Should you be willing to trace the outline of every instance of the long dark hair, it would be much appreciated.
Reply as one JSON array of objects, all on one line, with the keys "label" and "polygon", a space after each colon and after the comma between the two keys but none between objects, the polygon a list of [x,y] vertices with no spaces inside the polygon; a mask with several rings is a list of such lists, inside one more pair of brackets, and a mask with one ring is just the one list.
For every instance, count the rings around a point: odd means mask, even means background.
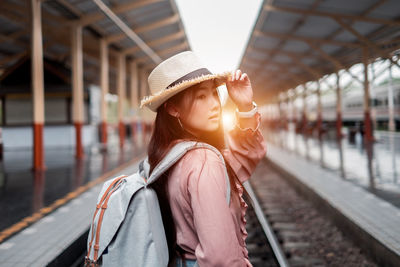
[{"label": "long dark hair", "polygon": [[[214,132],[208,132],[196,137],[183,129],[180,125],[177,118],[168,113],[164,105],[161,105],[158,109],[151,138],[148,147],[148,160],[150,167],[150,174],[157,165],[172,147],[178,142],[186,140],[204,142],[209,144],[221,151],[225,146],[223,126],[221,116],[218,129]],[[176,243],[176,234],[175,225],[168,199],[167,183],[170,171],[166,171],[152,186],[156,192],[158,197],[165,231],[167,239],[169,252],[169,266],[175,266],[176,259],[177,255],[181,256],[181,250]],[[171,104],[178,105],[184,105],[190,109],[194,99],[195,88],[191,87],[179,93],[168,100]],[[225,161],[231,186],[231,195],[238,198],[238,191],[236,187],[236,182],[241,183],[226,159]]]}]

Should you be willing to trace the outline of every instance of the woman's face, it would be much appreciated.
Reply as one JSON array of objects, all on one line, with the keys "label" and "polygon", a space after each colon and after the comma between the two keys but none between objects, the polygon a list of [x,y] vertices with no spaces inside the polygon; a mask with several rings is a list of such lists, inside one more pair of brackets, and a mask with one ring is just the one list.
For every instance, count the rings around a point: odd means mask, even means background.
[{"label": "woman's face", "polygon": [[190,88],[191,92],[187,91],[185,94],[184,99],[189,93],[193,94],[193,99],[192,106],[187,108],[188,105],[182,105],[179,109],[179,117],[184,129],[197,136],[205,131],[214,131],[218,129],[220,122],[221,111],[221,107],[217,89],[213,80],[209,80],[200,83]]}]

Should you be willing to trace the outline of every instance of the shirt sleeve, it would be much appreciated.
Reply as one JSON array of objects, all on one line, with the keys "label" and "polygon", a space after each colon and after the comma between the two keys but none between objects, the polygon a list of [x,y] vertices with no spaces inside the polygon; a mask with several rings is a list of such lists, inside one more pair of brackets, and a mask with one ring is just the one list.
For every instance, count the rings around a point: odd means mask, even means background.
[{"label": "shirt sleeve", "polygon": [[240,128],[238,125],[232,130],[228,132],[227,136],[228,148],[223,151],[223,154],[242,183],[249,179],[256,166],[261,159],[266,156],[266,144],[260,130],[261,119],[261,115],[257,112],[255,116],[257,120],[257,125],[256,129],[247,128],[245,129]]},{"label": "shirt sleeve", "polygon": [[188,173],[188,191],[193,213],[193,221],[197,234],[199,242],[195,249],[196,258],[199,266],[247,266],[241,251],[241,247],[236,235],[234,220],[226,199],[226,189],[227,187],[223,163],[216,153],[207,149],[197,149],[188,153],[192,153],[190,168],[191,169]]}]

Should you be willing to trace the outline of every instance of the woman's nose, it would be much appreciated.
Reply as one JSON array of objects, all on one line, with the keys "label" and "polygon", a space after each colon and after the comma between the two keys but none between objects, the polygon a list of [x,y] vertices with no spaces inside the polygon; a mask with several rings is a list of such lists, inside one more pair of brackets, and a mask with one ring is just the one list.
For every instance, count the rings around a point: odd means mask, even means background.
[{"label": "woman's nose", "polygon": [[214,111],[214,109],[219,109],[220,105],[219,97],[218,94],[213,94],[211,98],[211,102],[210,105]]}]

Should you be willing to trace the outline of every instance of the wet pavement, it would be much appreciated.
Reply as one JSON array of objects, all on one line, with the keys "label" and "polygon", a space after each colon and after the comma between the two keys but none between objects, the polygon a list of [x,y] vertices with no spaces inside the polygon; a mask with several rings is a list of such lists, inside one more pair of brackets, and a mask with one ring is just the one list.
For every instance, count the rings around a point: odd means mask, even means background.
[{"label": "wet pavement", "polygon": [[374,132],[375,142],[371,145],[364,144],[361,134],[356,134],[354,140],[350,140],[347,134],[342,138],[340,142],[326,135],[320,139],[313,137],[307,138],[300,134],[295,133],[293,125],[289,125],[289,131],[276,131],[264,130],[264,136],[268,141],[276,144],[283,148],[308,159],[316,164],[321,166],[338,174],[344,179],[351,181],[381,198],[400,208],[400,184],[399,180],[400,156],[400,133],[383,132],[379,131]]},{"label": "wet pavement", "polygon": [[0,231],[5,229],[18,222],[22,219],[33,214],[42,208],[47,206],[83,185],[97,178],[103,174],[129,161],[134,157],[143,154],[146,149],[145,145],[132,144],[130,140],[126,140],[124,149],[120,151],[118,143],[108,144],[108,152],[103,152],[97,147],[93,147],[85,150],[85,158],[80,161],[76,160],[74,156],[75,150],[71,148],[45,149],[45,164],[47,168],[44,172],[35,172],[31,171],[32,165],[32,150],[5,151],[3,161],[0,162]]}]

